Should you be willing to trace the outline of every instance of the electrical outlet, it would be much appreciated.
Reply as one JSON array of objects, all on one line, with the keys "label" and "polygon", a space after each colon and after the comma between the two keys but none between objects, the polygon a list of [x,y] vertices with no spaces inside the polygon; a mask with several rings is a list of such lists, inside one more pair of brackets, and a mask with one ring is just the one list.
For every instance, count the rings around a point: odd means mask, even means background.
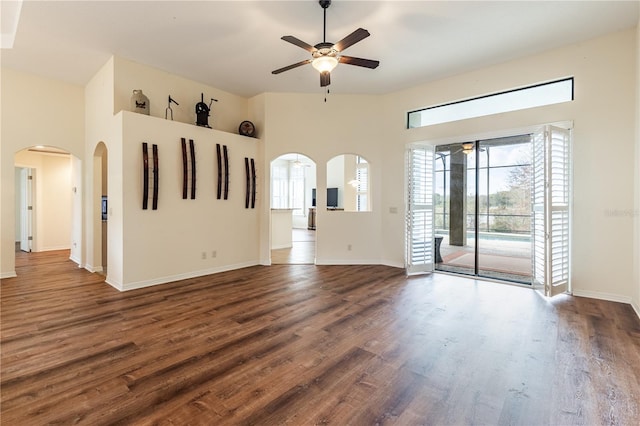
[{"label": "electrical outlet", "polygon": [[347,245],[347,250],[350,251],[352,250],[352,245],[350,244]]},{"label": "electrical outlet", "polygon": [[217,256],[217,251],[215,250],[214,249],[211,253],[211,257],[214,258],[218,257]]},{"label": "electrical outlet", "polygon": [[201,254],[201,259],[204,260],[207,258],[207,255],[205,251],[204,250]]}]

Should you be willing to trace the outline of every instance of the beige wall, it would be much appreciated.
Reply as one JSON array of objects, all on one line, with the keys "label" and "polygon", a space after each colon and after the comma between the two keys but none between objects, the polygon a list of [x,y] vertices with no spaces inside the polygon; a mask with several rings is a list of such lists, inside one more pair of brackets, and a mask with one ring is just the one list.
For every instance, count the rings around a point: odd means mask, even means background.
[{"label": "beige wall", "polygon": [[208,106],[212,98],[219,100],[211,104],[211,113],[208,123],[212,128],[232,133],[237,133],[239,124],[247,118],[248,99],[221,90],[203,83],[195,82],[173,74],[115,56],[113,60],[114,66],[114,114],[123,111],[131,111],[130,104],[130,98],[134,89],[141,89],[150,101],[150,115],[156,117],[164,119],[169,95],[179,103],[179,105],[172,104],[174,121],[191,124],[196,122],[195,106],[201,99],[203,93],[205,102]]},{"label": "beige wall", "polygon": [[[124,111],[115,117],[122,120],[123,138],[122,157],[117,160],[110,156],[109,162],[122,161],[121,177],[122,199],[113,198],[109,180],[110,202],[122,217],[122,281],[112,280],[111,284],[122,289],[134,288],[259,264],[258,229],[258,216],[263,200],[260,196],[255,209],[245,209],[245,158],[256,158],[259,140],[242,136]],[[142,141],[148,141],[150,153],[152,144],[157,144],[159,152],[159,201],[157,210],[151,210],[151,199],[148,210],[142,210]],[[180,139],[194,139],[196,158],[196,199],[182,199],[182,156]],[[228,200],[216,198],[217,179],[216,144],[227,145],[229,154],[230,186]],[[108,261],[110,271],[112,262],[111,255]],[[111,234],[111,215],[108,228]]]},{"label": "beige wall", "polygon": [[[372,188],[380,188],[380,181],[386,161],[381,154],[384,139],[380,137],[381,97],[330,94],[325,104],[323,94],[296,94],[268,93],[265,100],[267,115],[265,134],[263,138],[265,153],[265,168],[274,159],[285,153],[296,152],[305,155],[316,163],[317,206],[326,205],[327,161],[340,154],[357,154],[365,157],[370,164],[370,180]],[[382,256],[384,245],[381,238],[382,217],[381,192],[374,190],[372,194],[372,212],[335,212],[317,208],[316,225],[316,264],[351,264],[386,263]],[[265,178],[263,194],[270,194],[269,180]],[[265,244],[264,234],[260,244]]]},{"label": "beige wall", "polygon": [[[387,132],[384,158],[388,159],[383,180],[384,206],[402,206],[403,192],[398,190],[403,186],[403,149],[406,143],[419,141],[464,140],[469,136],[503,132],[545,123],[573,120],[573,161],[574,195],[573,199],[572,280],[575,294],[631,302],[632,290],[634,249],[632,236],[633,218],[627,213],[633,209],[633,179],[634,161],[632,155],[636,134],[635,123],[637,118],[635,87],[637,83],[635,39],[637,34],[634,29],[609,35],[586,42],[471,72],[387,96],[384,102]],[[572,102],[409,130],[404,129],[406,112],[413,109],[476,96],[568,76],[575,76],[575,101]],[[399,215],[385,222],[385,245],[391,252],[386,256],[401,260],[403,218]]]},{"label": "beige wall", "polygon": [[14,156],[18,151],[37,145],[53,146],[70,152],[78,158],[82,158],[84,133],[84,96],[82,87],[2,68],[0,77],[1,97],[0,170],[1,175],[0,198],[0,278],[15,275],[14,235],[15,231],[15,207]]}]

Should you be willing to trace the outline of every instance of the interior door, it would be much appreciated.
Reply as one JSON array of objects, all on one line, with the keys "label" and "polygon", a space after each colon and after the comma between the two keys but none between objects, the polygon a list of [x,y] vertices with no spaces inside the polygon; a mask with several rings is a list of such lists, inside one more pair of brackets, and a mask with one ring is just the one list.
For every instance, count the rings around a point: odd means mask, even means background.
[{"label": "interior door", "polygon": [[434,176],[434,146],[411,146],[407,153],[407,195],[406,218],[406,268],[407,274],[414,274],[432,272],[434,268],[434,207],[433,198]]},{"label": "interior door", "polygon": [[21,202],[20,209],[21,219],[20,250],[27,252],[32,252],[32,247],[33,235],[32,231],[33,217],[33,178],[35,173],[35,169],[25,168],[21,168],[20,173]]}]

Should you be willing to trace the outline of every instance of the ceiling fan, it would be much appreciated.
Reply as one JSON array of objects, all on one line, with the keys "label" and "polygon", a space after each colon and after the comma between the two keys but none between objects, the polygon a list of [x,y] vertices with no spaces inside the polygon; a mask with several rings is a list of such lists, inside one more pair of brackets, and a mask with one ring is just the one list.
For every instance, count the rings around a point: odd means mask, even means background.
[{"label": "ceiling fan", "polygon": [[326,10],[331,5],[331,0],[319,0],[319,4],[323,9],[324,14],[323,41],[313,46],[293,36],[289,35],[281,37],[281,39],[311,52],[312,58],[272,71],[272,74],[278,74],[303,65],[311,63],[314,68],[320,72],[320,86],[325,87],[330,85],[330,72],[340,63],[374,69],[378,67],[379,61],[375,60],[365,59],[341,55],[342,51],[369,36],[371,34],[365,29],[359,28],[336,43],[326,42]]}]

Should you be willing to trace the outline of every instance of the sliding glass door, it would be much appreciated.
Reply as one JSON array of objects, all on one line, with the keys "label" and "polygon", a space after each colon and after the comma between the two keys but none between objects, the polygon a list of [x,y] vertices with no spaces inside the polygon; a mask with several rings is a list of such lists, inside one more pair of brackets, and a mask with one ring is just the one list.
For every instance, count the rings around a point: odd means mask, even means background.
[{"label": "sliding glass door", "polygon": [[530,284],[532,267],[531,244],[531,165],[532,144],[530,134],[512,137],[464,142],[436,147],[435,182],[435,229],[436,247],[440,249],[436,254],[436,270],[486,277]]}]

